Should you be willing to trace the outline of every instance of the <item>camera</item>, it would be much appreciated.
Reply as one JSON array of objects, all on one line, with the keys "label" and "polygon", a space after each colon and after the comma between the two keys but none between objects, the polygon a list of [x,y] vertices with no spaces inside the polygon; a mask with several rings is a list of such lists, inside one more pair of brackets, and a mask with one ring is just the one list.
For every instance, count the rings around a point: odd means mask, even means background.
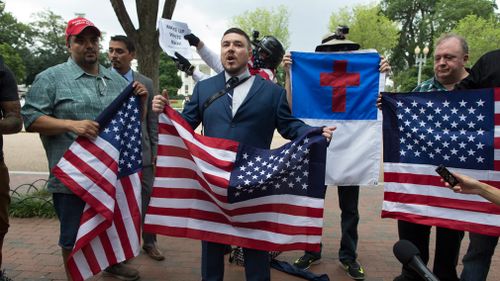
[{"label": "camera", "polygon": [[345,25],[339,25],[338,27],[337,25],[336,31],[334,35],[334,39],[337,39],[342,40],[346,39],[345,34],[346,36],[349,32],[349,27]]}]

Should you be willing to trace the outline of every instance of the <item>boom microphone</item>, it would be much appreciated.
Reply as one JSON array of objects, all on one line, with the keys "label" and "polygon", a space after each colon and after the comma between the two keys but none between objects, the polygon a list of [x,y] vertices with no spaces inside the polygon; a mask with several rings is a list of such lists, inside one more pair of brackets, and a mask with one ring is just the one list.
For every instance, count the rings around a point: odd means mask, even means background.
[{"label": "boom microphone", "polygon": [[394,255],[402,264],[409,267],[419,274],[421,278],[427,281],[440,281],[426,266],[423,262],[420,257],[420,253],[414,244],[407,240],[401,240],[396,242],[393,248]]}]

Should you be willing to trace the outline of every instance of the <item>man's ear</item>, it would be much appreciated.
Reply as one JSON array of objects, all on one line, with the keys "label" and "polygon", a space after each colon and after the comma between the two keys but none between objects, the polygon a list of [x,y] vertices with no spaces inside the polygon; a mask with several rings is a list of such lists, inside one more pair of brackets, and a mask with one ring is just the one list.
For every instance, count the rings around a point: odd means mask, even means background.
[{"label": "man's ear", "polygon": [[135,50],[134,52],[130,52],[130,54],[133,60],[134,59],[136,58],[136,55]]},{"label": "man's ear", "polygon": [[464,56],[464,63],[467,63],[469,58],[469,56],[470,55],[466,54]]}]

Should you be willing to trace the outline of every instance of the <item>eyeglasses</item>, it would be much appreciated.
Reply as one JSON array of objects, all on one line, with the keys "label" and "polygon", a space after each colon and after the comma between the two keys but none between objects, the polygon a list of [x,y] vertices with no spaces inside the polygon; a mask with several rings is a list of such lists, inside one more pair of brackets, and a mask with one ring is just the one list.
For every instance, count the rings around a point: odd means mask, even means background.
[{"label": "eyeglasses", "polygon": [[97,90],[100,95],[103,96],[106,94],[107,89],[107,85],[105,79],[105,78],[98,76],[96,78]]}]

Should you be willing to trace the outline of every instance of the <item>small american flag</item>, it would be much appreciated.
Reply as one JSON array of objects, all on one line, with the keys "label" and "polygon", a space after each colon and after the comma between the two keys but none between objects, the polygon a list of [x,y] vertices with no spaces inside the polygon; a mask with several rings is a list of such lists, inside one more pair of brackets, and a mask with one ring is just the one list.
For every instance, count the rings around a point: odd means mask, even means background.
[{"label": "small american flag", "polygon": [[195,134],[187,122],[176,112],[167,106],[160,116],[158,157],[155,182],[150,203],[146,214],[144,230],[149,232],[227,244],[256,249],[272,251],[299,250],[318,250],[322,232],[325,189],[324,181],[326,144],[320,128],[279,148],[272,150],[259,149],[229,140],[207,137]]},{"label": "small american flag", "polygon": [[500,235],[500,208],[475,195],[459,194],[445,187],[435,171],[436,166],[443,164],[453,172],[458,172],[471,176],[494,186],[500,186],[500,105],[500,89],[484,89],[463,91],[393,94],[383,93],[384,170],[385,190],[382,217],[389,217],[421,224],[432,225],[496,236]]},{"label": "small american flag", "polygon": [[84,280],[100,272],[109,266],[137,256],[140,249],[140,240],[139,236],[141,219],[140,211],[141,189],[140,172],[142,165],[141,132],[139,102],[138,97],[132,95],[132,87],[128,86],[115,101],[102,112],[96,120],[102,129],[98,137],[94,141],[84,137],[78,137],[53,170],[54,175],[75,194],[83,199],[86,203],[81,219],[76,242],[68,261],[69,270],[73,280]]}]

